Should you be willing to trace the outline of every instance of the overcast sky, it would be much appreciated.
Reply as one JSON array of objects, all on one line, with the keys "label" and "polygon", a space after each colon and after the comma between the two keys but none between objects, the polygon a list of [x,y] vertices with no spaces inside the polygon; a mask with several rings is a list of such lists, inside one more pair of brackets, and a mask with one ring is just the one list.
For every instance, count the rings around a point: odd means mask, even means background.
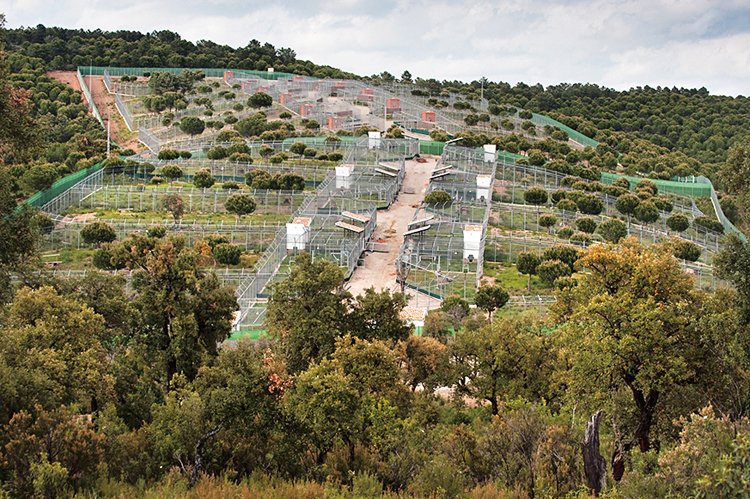
[{"label": "overcast sky", "polygon": [[717,94],[750,95],[750,0],[508,0],[486,1],[462,0],[298,0],[294,1],[218,0],[0,0],[0,12],[5,12],[9,27],[44,25],[108,30],[129,29],[145,32],[167,28],[192,41],[206,39],[233,46],[243,46],[252,39],[294,49],[301,58],[364,75],[388,71],[398,76],[407,69],[415,76],[471,81],[483,76],[498,81],[552,84],[562,82],[591,82],[622,89],[645,85],[703,87]]}]

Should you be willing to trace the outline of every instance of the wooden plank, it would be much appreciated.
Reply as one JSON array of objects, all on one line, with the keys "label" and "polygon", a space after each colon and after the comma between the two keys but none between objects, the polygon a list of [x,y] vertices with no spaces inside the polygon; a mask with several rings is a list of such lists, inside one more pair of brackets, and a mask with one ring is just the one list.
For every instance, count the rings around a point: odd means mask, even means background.
[{"label": "wooden plank", "polygon": [[433,219],[434,219],[434,215],[429,215],[429,216],[409,222],[408,226],[411,227],[411,226],[419,224],[424,223]]},{"label": "wooden plank", "polygon": [[378,168],[377,169],[376,167],[375,172],[383,174],[389,176],[393,177],[397,177],[398,175],[398,174],[388,171]]},{"label": "wooden plank", "polygon": [[352,219],[362,223],[366,223],[370,221],[370,218],[366,216],[359,214],[353,213],[348,211],[344,211],[341,215],[344,217]]},{"label": "wooden plank", "polygon": [[435,169],[433,172],[433,174],[438,173],[444,171],[450,170],[454,167],[451,165],[449,165],[447,166]]},{"label": "wooden plank", "polygon": [[423,232],[431,228],[431,225],[426,225],[421,227],[420,227],[406,231],[403,236],[407,236]]},{"label": "wooden plank", "polygon": [[358,234],[364,232],[364,228],[355,226],[342,221],[335,222],[335,226],[354,232]]},{"label": "wooden plank", "polygon": [[430,177],[430,180],[433,180],[444,177],[448,175],[452,174],[452,172],[447,171],[445,172],[439,173],[434,175]]},{"label": "wooden plank", "polygon": [[386,169],[391,170],[395,172],[399,172],[400,170],[400,168],[380,162],[378,165],[379,166]]}]

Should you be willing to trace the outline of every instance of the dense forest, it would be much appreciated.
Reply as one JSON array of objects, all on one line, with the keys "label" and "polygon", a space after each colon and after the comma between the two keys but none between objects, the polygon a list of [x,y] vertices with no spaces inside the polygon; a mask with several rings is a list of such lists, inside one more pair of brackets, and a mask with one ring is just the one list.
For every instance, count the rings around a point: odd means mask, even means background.
[{"label": "dense forest", "polygon": [[[750,494],[750,335],[750,246],[731,235],[714,263],[718,274],[734,286],[711,292],[698,290],[666,244],[643,247],[633,239],[579,250],[565,244],[553,249],[557,263],[577,269],[576,277],[559,281],[556,304],[546,313],[508,311],[503,289],[486,283],[472,304],[454,296],[429,316],[421,337],[399,319],[405,296],[370,290],[357,297],[346,291],[340,267],[302,254],[286,279],[272,286],[266,322],[268,339],[220,346],[229,334],[236,295],[203,266],[207,243],[187,244],[184,238],[155,230],[108,243],[109,258],[132,276],[94,271],[75,279],[40,273],[38,243],[43,226],[38,213],[18,201],[66,171],[82,168],[103,154],[103,133],[85,111],[78,94],[42,75],[46,69],[73,66],[103,47],[119,51],[92,62],[116,65],[257,66],[280,62],[272,46],[234,50],[209,43],[193,45],[172,34],[82,32],[42,27],[6,32],[11,55],[0,54],[0,438],[0,494],[15,497],[115,496],[178,497],[381,497],[588,497],[593,491],[604,497],[742,497]],[[716,123],[725,146],[715,151],[725,187],[743,198],[749,192],[750,142],[738,138],[745,99],[735,109],[728,98],[664,89],[618,93],[599,89],[591,97],[560,89],[488,88],[492,99],[540,109],[546,92],[558,96],[545,105],[601,138],[657,148],[666,155],[680,154],[702,167],[710,146],[680,146],[682,125],[674,137],[646,117],[619,120],[618,106],[665,114],[664,123],[696,119],[700,138],[713,126],[702,110],[714,105],[729,121]],[[292,58],[283,69],[312,72],[329,70]],[[627,152],[607,145],[587,159]],[[687,114],[672,111],[698,106]]]}]

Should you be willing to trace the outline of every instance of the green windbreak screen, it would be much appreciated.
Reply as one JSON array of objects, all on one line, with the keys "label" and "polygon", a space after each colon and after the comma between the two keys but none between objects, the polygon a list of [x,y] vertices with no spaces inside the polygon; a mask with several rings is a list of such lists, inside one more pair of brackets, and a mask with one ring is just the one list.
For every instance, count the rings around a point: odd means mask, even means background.
[{"label": "green windbreak screen", "polygon": [[537,114],[534,113],[531,120],[534,124],[548,125],[556,127],[564,131],[568,134],[569,138],[584,146],[589,146],[595,149],[599,144],[599,142],[581,133],[558,121],[546,116]]},{"label": "green windbreak screen", "polygon": [[178,74],[188,70],[195,71],[200,70],[208,77],[224,77],[225,72],[233,72],[235,77],[242,78],[258,77],[269,80],[276,80],[295,76],[290,73],[246,70],[217,68],[171,68],[149,67],[138,68],[132,67],[112,67],[90,66],[79,66],[78,71],[85,76],[89,74],[99,76],[103,75],[106,69],[111,76],[142,76],[146,73],[164,72]]},{"label": "green windbreak screen", "polygon": [[[712,187],[710,183],[688,182],[674,181],[655,179],[648,179],[655,183],[660,193],[692,197],[711,197],[711,193]],[[617,179],[623,177],[628,179],[632,187],[645,178],[631,176],[614,174],[609,172],[601,172],[601,181],[605,184],[611,184]]]},{"label": "green windbreak screen", "polygon": [[79,182],[89,175],[99,170],[104,166],[100,163],[86,169],[75,172],[58,180],[48,189],[44,191],[38,192],[28,198],[25,203],[32,206],[41,207]]}]

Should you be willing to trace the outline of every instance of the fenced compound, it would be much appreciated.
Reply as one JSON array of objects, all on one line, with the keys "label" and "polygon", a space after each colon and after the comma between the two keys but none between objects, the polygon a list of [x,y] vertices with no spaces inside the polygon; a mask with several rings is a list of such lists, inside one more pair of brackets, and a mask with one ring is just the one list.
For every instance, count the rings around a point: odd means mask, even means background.
[{"label": "fenced compound", "polygon": [[403,286],[412,288],[431,296],[441,298],[454,293],[472,295],[482,276],[484,245],[491,208],[491,190],[497,164],[495,152],[488,153],[484,150],[447,146],[432,175],[428,193],[442,189],[450,194],[452,201],[435,205],[426,202],[416,211],[405,237],[397,263],[397,276]]},{"label": "fenced compound", "polygon": [[[120,185],[106,185],[85,196],[80,195],[78,201],[69,205],[78,209],[103,210],[126,210],[138,212],[164,212],[163,200],[169,195],[178,195],[182,199],[185,212],[215,213],[226,212],[225,203],[232,196],[237,194],[237,190],[211,189],[202,189],[187,187],[159,187]],[[255,214],[285,214],[290,215],[302,204],[305,194],[301,191],[259,190],[245,190],[240,193],[251,195],[257,204]],[[75,187],[71,189],[74,196],[77,191]]]}]

